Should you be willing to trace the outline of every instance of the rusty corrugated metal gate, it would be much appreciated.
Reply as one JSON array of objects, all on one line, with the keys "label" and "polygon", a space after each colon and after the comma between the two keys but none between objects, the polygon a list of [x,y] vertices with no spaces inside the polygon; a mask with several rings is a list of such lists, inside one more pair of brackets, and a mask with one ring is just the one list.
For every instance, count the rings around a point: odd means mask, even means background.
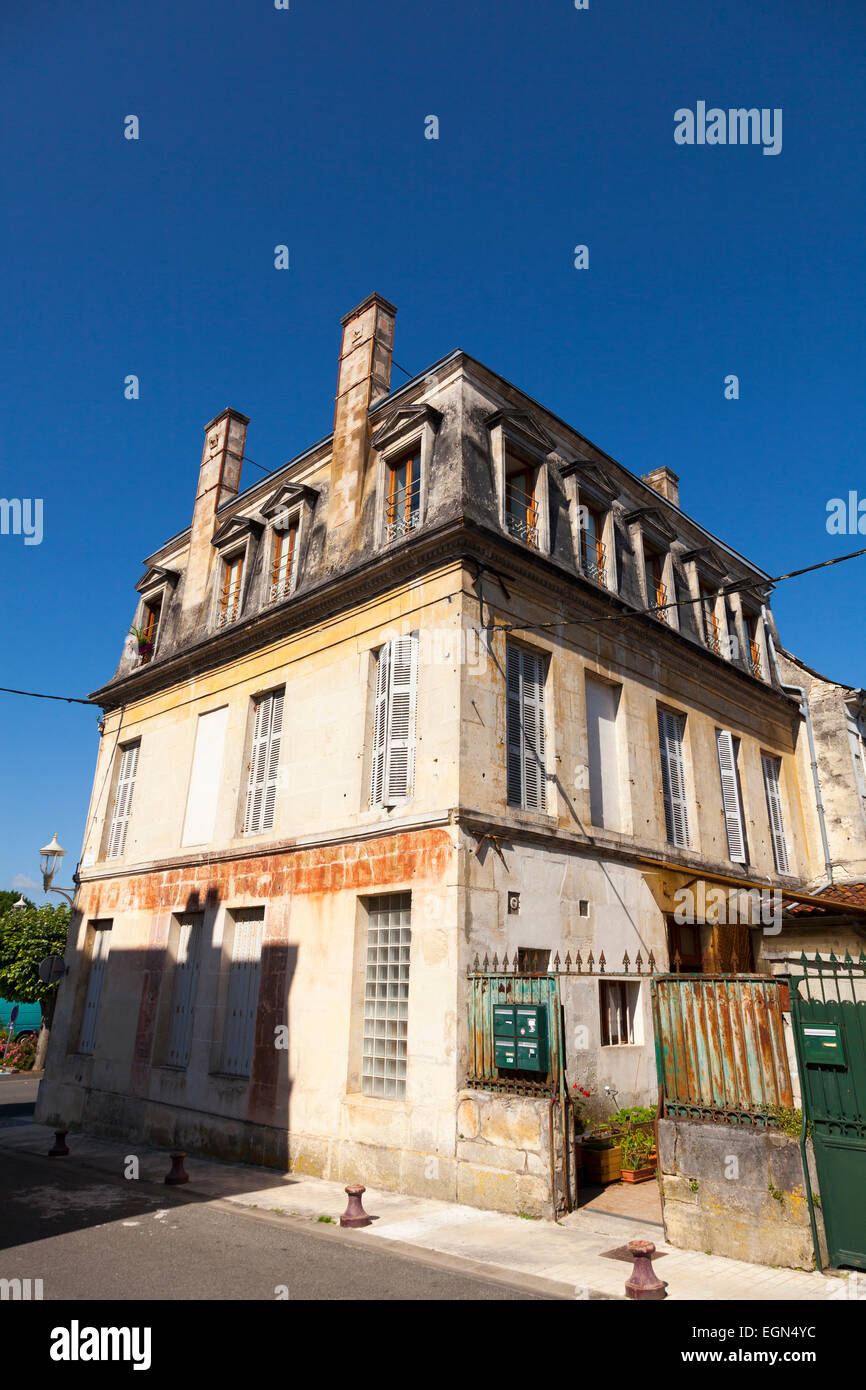
[{"label": "rusty corrugated metal gate", "polygon": [[661,1110],[664,1116],[766,1127],[769,1111],[778,1106],[792,1107],[793,1096],[783,1028],[781,982],[762,975],[733,975],[663,974],[652,978],[652,1003]]}]

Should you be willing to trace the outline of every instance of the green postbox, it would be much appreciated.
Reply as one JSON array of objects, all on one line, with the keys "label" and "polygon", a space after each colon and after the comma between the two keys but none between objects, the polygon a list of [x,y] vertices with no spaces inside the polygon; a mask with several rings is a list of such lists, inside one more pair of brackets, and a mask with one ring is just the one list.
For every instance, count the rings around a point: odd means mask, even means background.
[{"label": "green postbox", "polygon": [[516,1029],[515,1010],[514,1006],[493,1006],[494,1060],[496,1068],[513,1069],[517,1067]]},{"label": "green postbox", "polygon": [[846,1063],[843,1039],[840,1025],[829,1023],[812,1023],[804,1021],[800,1023],[804,1062],[825,1065],[833,1065],[845,1067]]},{"label": "green postbox", "polygon": [[542,1005],[516,1005],[512,1006],[493,1006],[494,1061],[497,1068],[522,1070],[546,1074],[549,1068],[546,1007]]}]

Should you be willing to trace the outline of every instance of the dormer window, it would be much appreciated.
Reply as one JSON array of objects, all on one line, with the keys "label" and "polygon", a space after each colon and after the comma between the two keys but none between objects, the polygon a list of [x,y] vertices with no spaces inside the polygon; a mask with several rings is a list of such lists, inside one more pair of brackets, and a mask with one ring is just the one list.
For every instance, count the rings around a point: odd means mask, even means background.
[{"label": "dormer window", "polygon": [[413,530],[420,524],[421,508],[421,481],[420,452],[415,452],[387,465],[387,487],[384,524],[384,539],[387,544],[401,538]]},{"label": "dormer window", "polygon": [[746,657],[748,668],[755,677],[763,680],[763,669],[760,649],[758,641],[758,622],[757,615],[744,609],[742,611],[743,626],[746,643]]},{"label": "dormer window", "polygon": [[138,646],[139,657],[142,664],[148,662],[154,654],[158,634],[161,609],[161,602],[158,598],[145,603],[144,607],[143,618]]},{"label": "dormer window", "polygon": [[506,461],[505,492],[505,519],[508,532],[535,549],[539,549],[539,511],[537,499],[538,469],[510,456]]},{"label": "dormer window", "polygon": [[296,580],[299,550],[298,540],[299,536],[300,516],[299,512],[295,512],[287,520],[283,529],[275,531],[274,548],[268,595],[268,603],[275,603],[290,596],[294,589]]},{"label": "dormer window", "polygon": [[244,553],[238,553],[224,561],[223,575],[219,601],[218,626],[223,627],[235,621],[240,614],[244,560]]},{"label": "dormer window", "polygon": [[581,504],[580,561],[582,570],[587,577],[602,585],[607,585],[606,562],[606,548],[603,540],[605,517],[603,512],[594,507]]},{"label": "dormer window", "polygon": [[648,608],[657,610],[654,615],[662,622],[669,623],[669,611],[666,607],[669,601],[667,589],[663,580],[665,559],[661,552],[652,549],[644,543],[644,567],[647,604]]},{"label": "dormer window", "polygon": [[716,590],[702,580],[699,582],[700,598],[700,608],[703,624],[706,646],[717,655],[722,655],[722,636],[721,629],[716,613]]}]

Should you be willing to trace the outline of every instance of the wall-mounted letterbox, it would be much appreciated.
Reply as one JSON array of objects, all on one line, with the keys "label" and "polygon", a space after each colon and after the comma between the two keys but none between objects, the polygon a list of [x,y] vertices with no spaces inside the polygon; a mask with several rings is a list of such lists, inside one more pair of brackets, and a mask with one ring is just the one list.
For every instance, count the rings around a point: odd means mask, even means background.
[{"label": "wall-mounted letterbox", "polygon": [[493,1030],[495,1039],[506,1038],[513,1041],[515,1037],[515,1006],[493,1006]]},{"label": "wall-mounted letterbox", "polygon": [[518,1005],[514,1006],[493,1006],[494,1059],[496,1067],[547,1073],[548,1067],[547,1010],[544,1005]]},{"label": "wall-mounted letterbox", "polygon": [[816,1024],[803,1022],[800,1027],[804,1061],[808,1063],[827,1065],[846,1066],[846,1061],[842,1033],[840,1025],[829,1023]]},{"label": "wall-mounted letterbox", "polygon": [[517,1065],[516,1047],[513,1039],[509,1041],[496,1038],[494,1042],[494,1059],[496,1068],[514,1069]]}]

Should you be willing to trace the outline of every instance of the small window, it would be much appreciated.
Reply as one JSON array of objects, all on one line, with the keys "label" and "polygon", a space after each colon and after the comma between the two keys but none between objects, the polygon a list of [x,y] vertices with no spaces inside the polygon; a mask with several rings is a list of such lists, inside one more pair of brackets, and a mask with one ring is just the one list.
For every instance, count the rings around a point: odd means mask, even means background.
[{"label": "small window", "polygon": [[689,847],[689,830],[686,785],[684,747],[685,716],[659,707],[658,712],[658,722],[666,832],[668,843],[678,847]]},{"label": "small window", "polygon": [[417,696],[418,637],[410,634],[392,640],[379,650],[376,663],[376,685],[371,772],[370,807],[387,807],[412,796],[414,777],[416,707]]},{"label": "small window", "polygon": [[734,862],[747,863],[745,831],[737,762],[740,741],[734,738],[730,732],[716,729],[718,759],[720,772],[723,812],[725,820],[729,858]]},{"label": "small window", "polygon": [[605,519],[605,514],[597,509],[581,504],[580,554],[580,564],[585,575],[601,585],[607,586],[606,549],[603,539]]},{"label": "small window", "polygon": [[264,908],[256,908],[232,912],[232,944],[227,986],[222,1049],[219,1069],[222,1074],[236,1076],[249,1076],[253,1058],[263,935]]},{"label": "small window", "polygon": [[539,513],[536,493],[537,489],[538,469],[529,465],[518,459],[508,458],[506,465],[505,488],[505,518],[508,532],[537,550],[539,547]]},{"label": "small window", "polygon": [[157,642],[161,610],[161,602],[157,599],[145,602],[141,632],[138,644],[138,654],[142,665],[152,658]]},{"label": "small window", "polygon": [[240,613],[244,558],[242,553],[224,561],[218,616],[218,626],[222,627],[234,622]]},{"label": "small window", "polygon": [[600,1004],[601,1046],[634,1045],[641,1042],[639,1012],[640,986],[639,982],[604,980],[600,982]]},{"label": "small window", "polygon": [[657,610],[654,615],[661,621],[667,623],[669,619],[669,611],[666,607],[669,601],[666,586],[663,581],[665,558],[660,552],[652,549],[644,541],[644,564],[647,608]]},{"label": "small window", "polygon": [[285,687],[254,700],[253,726],[243,830],[245,834],[259,834],[273,828],[278,780]]},{"label": "small window", "polygon": [[373,897],[367,902],[368,920],[362,1075],[362,1091],[365,1095],[396,1099],[404,1097],[406,1088],[408,1013],[411,932],[411,893]]},{"label": "small window", "polygon": [[540,654],[508,643],[506,656],[507,738],[507,803],[524,809],[545,811],[546,807],[546,794],[544,702],[545,658]]},{"label": "small window", "polygon": [[140,741],[122,747],[119,754],[119,764],[112,817],[108,838],[106,859],[118,859],[124,854],[140,750]]},{"label": "small window", "polygon": [[550,949],[518,947],[517,956],[517,967],[519,973],[539,974],[548,972],[549,968],[550,954]]},{"label": "small window", "polygon": [[420,525],[420,509],[421,487],[420,450],[387,466],[386,475],[387,494],[385,507],[384,536],[386,545],[404,536]]},{"label": "small window", "polygon": [[781,874],[788,874],[790,870],[783,816],[780,783],[781,759],[762,753],[762,764],[769,821],[776,870]]},{"label": "small window", "polygon": [[94,1052],[110,945],[111,920],[98,920],[90,923],[91,938],[91,953],[87,979],[87,985],[78,1052],[89,1055]]},{"label": "small window", "polygon": [[284,529],[275,531],[274,551],[268,595],[268,603],[276,603],[290,596],[294,589],[297,575],[298,555],[299,513],[294,513],[289,519]]}]

